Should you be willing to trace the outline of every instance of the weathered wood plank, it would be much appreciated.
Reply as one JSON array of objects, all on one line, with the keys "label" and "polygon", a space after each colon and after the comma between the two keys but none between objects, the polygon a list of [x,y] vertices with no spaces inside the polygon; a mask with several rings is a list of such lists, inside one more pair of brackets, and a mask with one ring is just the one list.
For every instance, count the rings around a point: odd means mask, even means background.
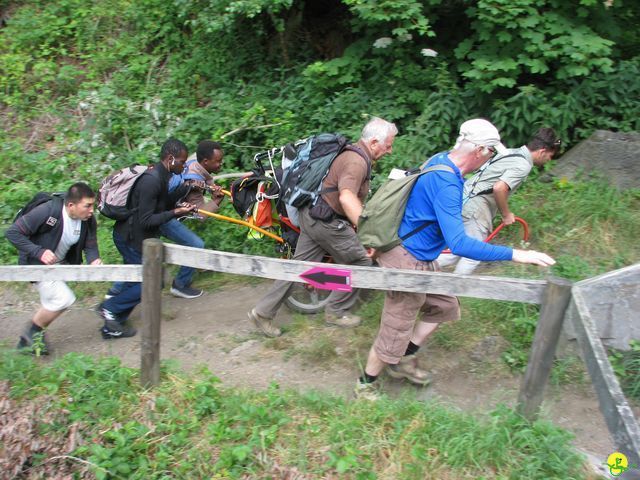
[{"label": "weathered wood plank", "polygon": [[127,281],[138,282],[142,281],[142,266],[138,265],[101,265],[97,266],[79,265],[27,266],[0,266],[0,281],[39,281],[52,280],[75,281]]},{"label": "weathered wood plank", "polygon": [[[640,339],[640,324],[637,320],[640,309],[640,263],[620,269],[589,279],[581,281],[576,283],[588,304],[588,308],[595,322],[597,332],[599,337],[607,347],[612,347],[622,350],[629,350],[631,341]],[[572,322],[566,322],[565,327],[566,337],[573,340],[576,336],[572,326]]]},{"label": "weathered wood plank", "polygon": [[146,239],[143,245],[143,264],[142,301],[141,358],[141,365],[140,380],[142,385],[147,387],[159,384],[160,378],[160,349],[161,327],[161,306],[162,274],[164,250],[162,242],[158,239]]},{"label": "weathered wood plank", "polygon": [[616,283],[619,281],[624,281],[628,277],[636,278],[640,273],[640,263],[637,263],[623,268],[608,272],[604,274],[577,282],[576,282],[575,286],[582,289],[587,286],[594,284],[601,283],[607,284]]},{"label": "weathered wood plank", "polygon": [[550,278],[544,294],[540,316],[536,329],[526,371],[521,386],[518,399],[518,412],[530,420],[535,420],[538,416],[545,389],[551,370],[565,313],[571,298],[571,282],[567,280],[558,278]]},{"label": "weathered wood plank", "polygon": [[573,301],[570,308],[577,310],[576,314],[572,316],[578,342],[582,350],[586,365],[599,400],[600,408],[617,449],[628,457],[630,462],[636,465],[640,465],[640,429],[609,362],[603,345],[598,337],[594,321],[588,308],[588,304],[579,286],[574,286],[572,290]]},{"label": "weathered wood plank", "polygon": [[352,286],[361,288],[415,292],[425,292],[539,304],[542,300],[543,293],[547,282],[543,280],[533,280],[499,277],[454,275],[456,274],[426,272],[333,264],[329,265],[295,260],[286,260],[199,249],[170,244],[165,244],[165,259],[169,263],[222,272],[258,277],[300,282],[300,274],[315,266],[334,267],[352,270]]}]

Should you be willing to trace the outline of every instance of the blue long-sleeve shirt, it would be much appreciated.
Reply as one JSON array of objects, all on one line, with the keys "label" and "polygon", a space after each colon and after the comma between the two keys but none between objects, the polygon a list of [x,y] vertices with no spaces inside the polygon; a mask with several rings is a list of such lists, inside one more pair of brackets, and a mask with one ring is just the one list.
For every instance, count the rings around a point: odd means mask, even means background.
[{"label": "blue long-sleeve shirt", "polygon": [[403,246],[418,259],[424,261],[434,261],[448,244],[453,254],[483,261],[512,260],[512,248],[488,244],[466,235],[461,215],[464,180],[459,170],[448,156],[448,152],[442,152],[431,158],[427,166],[443,164],[452,168],[454,173],[443,171],[432,171],[421,176],[416,182],[409,197],[404,215],[398,232],[401,237],[428,221],[434,222],[418,233],[403,241]]}]

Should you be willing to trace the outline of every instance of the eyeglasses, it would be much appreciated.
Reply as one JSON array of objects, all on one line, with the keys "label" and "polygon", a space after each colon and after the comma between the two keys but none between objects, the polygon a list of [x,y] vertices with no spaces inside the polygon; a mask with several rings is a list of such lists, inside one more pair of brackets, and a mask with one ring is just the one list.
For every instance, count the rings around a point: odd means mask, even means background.
[{"label": "eyeglasses", "polygon": [[490,152],[492,156],[496,154],[497,153],[497,149],[496,151],[495,147],[484,145],[472,142],[469,142],[476,146],[482,148],[483,150],[486,149]]},{"label": "eyeglasses", "polygon": [[496,154],[497,152],[497,150],[492,146],[481,145],[479,144],[474,144],[477,146],[481,148],[482,148],[484,154],[484,150],[488,150],[492,156]]}]

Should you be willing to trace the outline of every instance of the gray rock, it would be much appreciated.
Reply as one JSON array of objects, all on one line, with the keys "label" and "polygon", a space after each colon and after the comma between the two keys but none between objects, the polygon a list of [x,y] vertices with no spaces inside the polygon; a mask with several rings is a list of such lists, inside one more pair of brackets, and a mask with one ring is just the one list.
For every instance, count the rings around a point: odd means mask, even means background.
[{"label": "gray rock", "polygon": [[640,188],[640,132],[621,133],[602,130],[597,130],[590,137],[576,145],[562,156],[550,173],[554,177],[572,180],[578,178],[601,178],[606,180],[612,185],[620,189]]}]

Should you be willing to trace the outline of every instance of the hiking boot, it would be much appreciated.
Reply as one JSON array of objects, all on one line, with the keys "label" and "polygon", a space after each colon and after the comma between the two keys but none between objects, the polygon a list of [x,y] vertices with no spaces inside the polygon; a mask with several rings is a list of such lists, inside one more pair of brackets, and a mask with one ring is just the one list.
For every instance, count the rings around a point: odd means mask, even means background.
[{"label": "hiking boot", "polygon": [[359,381],[356,384],[354,391],[355,398],[360,400],[375,401],[379,400],[381,398],[377,388],[374,383],[363,383]]},{"label": "hiking boot", "polygon": [[191,288],[190,286],[180,287],[177,286],[174,281],[170,290],[170,292],[173,296],[188,299],[197,298],[203,294],[203,290]]},{"label": "hiking boot", "polygon": [[361,318],[358,316],[350,313],[346,313],[342,315],[336,315],[325,311],[325,323],[330,326],[337,326],[343,328],[351,328],[356,327],[361,324]]},{"label": "hiking boot", "polygon": [[254,308],[248,313],[248,317],[261,332],[268,337],[277,337],[281,335],[281,331],[278,327],[274,326],[271,319],[262,316],[258,314]]},{"label": "hiking boot", "polygon": [[100,329],[103,339],[114,339],[131,337],[136,335],[137,331],[136,329],[123,324],[113,320],[105,320],[104,326]]},{"label": "hiking boot", "polygon": [[405,379],[417,385],[425,386],[431,383],[431,375],[426,371],[419,367],[418,360],[415,355],[410,355],[406,356],[403,356],[397,365],[387,365],[387,371],[390,376],[397,379]]},{"label": "hiking boot", "polygon": [[44,331],[38,332],[34,332],[30,329],[21,335],[17,347],[17,349],[25,353],[30,353],[36,356],[49,355],[50,349],[45,337]]}]

